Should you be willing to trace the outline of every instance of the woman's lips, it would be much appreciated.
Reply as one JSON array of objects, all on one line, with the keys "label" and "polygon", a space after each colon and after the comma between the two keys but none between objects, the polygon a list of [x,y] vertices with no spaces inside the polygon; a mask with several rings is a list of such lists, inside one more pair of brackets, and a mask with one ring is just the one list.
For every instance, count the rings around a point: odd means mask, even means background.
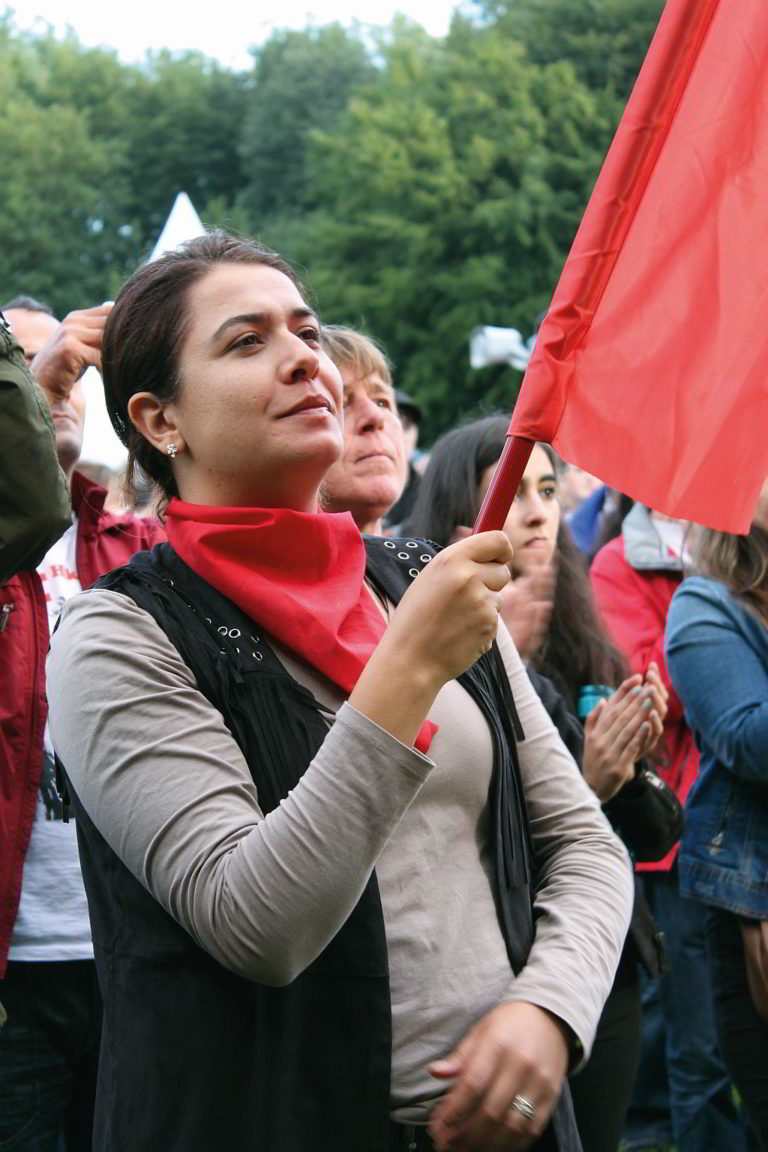
[{"label": "woman's lips", "polygon": [[318,417],[327,417],[332,415],[331,410],[325,406],[313,406],[295,410],[291,412],[284,414],[283,419],[290,417],[301,417],[305,418]]},{"label": "woman's lips", "polygon": [[291,416],[300,416],[320,414],[332,414],[330,401],[325,397],[314,394],[304,398],[303,400],[282,414],[281,418],[285,418]]}]

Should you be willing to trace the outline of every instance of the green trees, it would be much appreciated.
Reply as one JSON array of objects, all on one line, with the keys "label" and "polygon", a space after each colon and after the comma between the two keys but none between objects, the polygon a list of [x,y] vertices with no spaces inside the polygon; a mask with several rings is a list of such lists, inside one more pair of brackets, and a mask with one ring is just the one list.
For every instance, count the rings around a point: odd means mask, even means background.
[{"label": "green trees", "polygon": [[354,96],[333,132],[315,132],[308,162],[310,180],[318,195],[314,213],[283,228],[277,220],[267,237],[306,267],[323,316],[362,325],[383,339],[395,360],[399,383],[424,401],[432,431],[443,429],[480,404],[510,407],[515,380],[507,370],[471,371],[468,364],[467,337],[474,324],[515,325],[530,333],[536,314],[545,308],[615,125],[614,103],[581,83],[571,63],[533,64],[522,43],[506,38],[495,26],[479,27],[457,19],[446,42],[439,45],[413,26],[396,24],[390,42],[382,47],[383,67],[378,81]]},{"label": "green trees", "polygon": [[82,116],[72,107],[56,105],[46,109],[20,96],[5,104],[0,123],[0,153],[5,171],[0,183],[0,218],[2,222],[1,289],[4,295],[26,292],[48,301],[56,308],[66,308],[73,298],[79,303],[103,298],[111,257],[102,244],[103,205],[100,188],[111,172],[103,152],[89,136]]},{"label": "green trees", "polygon": [[257,230],[275,216],[292,216],[311,208],[316,201],[318,190],[308,182],[307,155],[313,130],[332,131],[344,109],[351,93],[371,80],[377,72],[360,37],[334,24],[301,31],[276,32],[254,55],[254,73],[249,85],[249,98],[240,143],[243,173],[241,203]]},{"label": "green trees", "polygon": [[624,102],[627,98],[663,8],[665,0],[517,0],[478,0],[478,12],[506,36],[525,43],[531,60],[537,63],[570,62],[581,80],[591,88],[612,91]]},{"label": "green trees", "polygon": [[165,52],[151,55],[141,67],[122,64],[114,51],[84,48],[76,39],[14,34],[8,15],[0,21],[0,94],[3,98],[0,138],[3,174],[0,180],[0,297],[24,291],[45,299],[60,313],[111,297],[156,239],[178,191],[184,188],[201,209],[218,200],[220,206],[233,202],[241,186],[239,143],[248,80],[193,52],[176,58]]},{"label": "green trees", "polygon": [[384,341],[395,362],[398,382],[424,402],[433,434],[480,407],[510,407],[518,377],[507,368],[473,372],[468,367],[467,336],[475,324],[513,325],[529,334],[538,313],[545,308],[661,8],[663,0],[477,0],[471,16],[456,14],[447,38],[437,40],[401,17],[379,34],[332,25],[276,34],[254,53],[254,69],[244,74],[229,71],[198,54],[155,53],[139,65],[124,64],[111,50],[84,48],[76,39],[18,34],[8,16],[0,19],[0,155],[4,159],[0,185],[0,296],[26,290],[50,301],[59,312],[110,297],[155,240],[178,190],[186,190],[205,220],[257,234],[299,264],[325,319],[361,325]]}]

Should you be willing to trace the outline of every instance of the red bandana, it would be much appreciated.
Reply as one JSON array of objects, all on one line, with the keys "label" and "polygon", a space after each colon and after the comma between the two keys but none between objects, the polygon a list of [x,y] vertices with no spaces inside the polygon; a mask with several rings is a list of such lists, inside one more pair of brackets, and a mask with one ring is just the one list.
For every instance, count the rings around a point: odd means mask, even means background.
[{"label": "red bandana", "polygon": [[[237,508],[194,505],[173,498],[166,512],[166,530],[171,547],[190,568],[244,611],[269,634],[349,694],[386,629],[386,623],[364,582],[366,555],[363,540],[350,514],[308,514],[286,509]],[[414,747],[426,753],[437,726],[425,720]]]}]

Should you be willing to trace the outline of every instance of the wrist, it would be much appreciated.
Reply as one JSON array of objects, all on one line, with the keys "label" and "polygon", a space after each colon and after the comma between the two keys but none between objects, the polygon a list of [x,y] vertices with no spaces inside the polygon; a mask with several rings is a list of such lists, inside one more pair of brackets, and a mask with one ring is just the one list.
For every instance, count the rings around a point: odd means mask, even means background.
[{"label": "wrist", "polygon": [[603,792],[604,784],[600,771],[595,771],[593,763],[582,762],[582,774],[585,782],[588,786],[599,798],[602,790]]},{"label": "wrist", "polygon": [[583,1046],[571,1027],[560,1017],[550,1010],[545,1008],[539,1009],[547,1017],[562,1042],[562,1050],[565,1063],[565,1074],[571,1071],[582,1060],[584,1053]]},{"label": "wrist", "polygon": [[407,652],[388,642],[385,635],[370,658],[349,698],[350,704],[403,743],[412,746],[445,679],[431,665],[412,658]]},{"label": "wrist", "polygon": [[437,660],[415,651],[399,637],[395,630],[388,630],[382,638],[367,665],[372,666],[377,675],[386,676],[391,684],[408,684],[415,695],[431,702],[449,678]]}]

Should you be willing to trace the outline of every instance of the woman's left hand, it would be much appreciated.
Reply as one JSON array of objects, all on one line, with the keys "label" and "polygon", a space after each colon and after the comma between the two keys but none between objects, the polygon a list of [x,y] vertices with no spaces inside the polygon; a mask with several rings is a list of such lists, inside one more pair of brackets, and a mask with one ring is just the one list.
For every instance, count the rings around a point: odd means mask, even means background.
[{"label": "woman's left hand", "polygon": [[[449,1057],[432,1063],[428,1069],[434,1077],[452,1078],[456,1081],[433,1111],[429,1127],[432,1138],[440,1152],[515,1152],[528,1147],[545,1128],[561,1092],[569,1061],[568,1028],[552,1014],[530,1003],[512,1002],[502,1004],[493,1009],[472,1028]],[[518,1097],[530,1102],[536,1110],[530,1119],[512,1106]]]},{"label": "woman's left hand", "polygon": [[640,751],[639,758],[645,758],[657,745],[663,733],[663,726],[668,710],[669,693],[661,678],[658,666],[655,662],[651,662],[644,676],[643,685],[651,693],[652,705],[651,721],[652,727],[645,743]]}]

